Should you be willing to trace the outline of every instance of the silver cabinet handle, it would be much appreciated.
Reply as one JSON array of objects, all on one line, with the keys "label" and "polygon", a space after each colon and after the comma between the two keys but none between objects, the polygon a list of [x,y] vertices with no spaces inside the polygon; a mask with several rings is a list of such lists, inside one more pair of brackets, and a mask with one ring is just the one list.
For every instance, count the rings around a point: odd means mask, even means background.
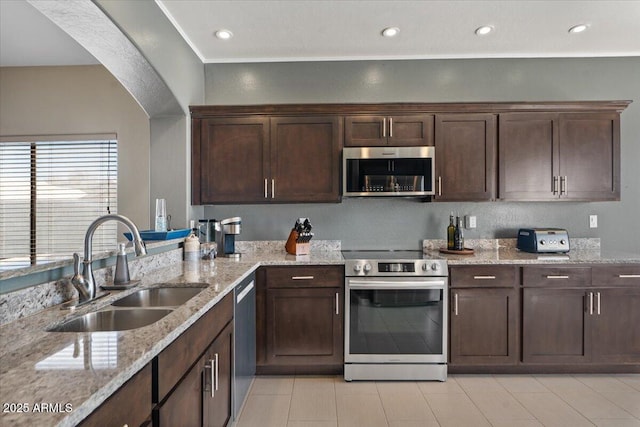
[{"label": "silver cabinet handle", "polygon": [[264,197],[267,198],[268,198],[268,187],[267,178],[265,178],[264,181]]},{"label": "silver cabinet handle", "polygon": [[546,275],[545,277],[548,279],[569,279],[569,276],[567,275]]},{"label": "silver cabinet handle", "polygon": [[593,315],[593,301],[594,297],[593,292],[589,292],[589,315]]},{"label": "silver cabinet handle", "polygon": [[275,196],[275,179],[272,179],[271,182],[271,198],[273,199]]},{"label": "silver cabinet handle", "polygon": [[[215,378],[217,370],[216,371],[215,363],[216,363],[214,359],[210,359],[208,363],[204,366],[205,370],[210,370],[210,379],[211,393],[210,397],[215,397],[215,392],[214,388]],[[205,390],[206,388],[206,380],[205,382]]]},{"label": "silver cabinet handle", "polygon": [[564,177],[560,177],[560,195],[565,194],[566,196],[567,192],[567,176],[562,176]]},{"label": "silver cabinet handle", "polygon": [[336,307],[335,311],[336,315],[339,315],[339,294],[337,291],[335,294],[335,303],[336,303],[335,307]]},{"label": "silver cabinet handle", "polygon": [[292,276],[292,280],[313,280],[314,278],[314,276]]},{"label": "silver cabinet handle", "polygon": [[458,294],[456,293],[454,293],[454,315],[458,316]]},{"label": "silver cabinet handle", "polygon": [[383,118],[383,124],[382,137],[385,138],[386,138],[386,118]]},{"label": "silver cabinet handle", "polygon": [[558,176],[553,176],[553,188],[552,186],[553,195],[557,195],[558,193]]},{"label": "silver cabinet handle", "polygon": [[640,274],[619,274],[618,277],[621,278],[640,278]]},{"label": "silver cabinet handle", "polygon": [[389,137],[392,138],[393,136],[393,123],[392,118],[389,118]]},{"label": "silver cabinet handle", "polygon": [[[216,352],[214,357],[215,363],[215,390],[216,392],[219,388],[219,356]],[[212,398],[213,396],[213,383],[212,385]]]},{"label": "silver cabinet handle", "polygon": [[598,292],[596,294],[596,314],[599,315],[601,314],[601,294],[602,293]]},{"label": "silver cabinet handle", "polygon": [[476,280],[492,280],[496,279],[496,276],[492,275],[477,275],[473,277]]},{"label": "silver cabinet handle", "polygon": [[442,177],[440,176],[438,176],[438,196],[441,196],[442,194]]}]

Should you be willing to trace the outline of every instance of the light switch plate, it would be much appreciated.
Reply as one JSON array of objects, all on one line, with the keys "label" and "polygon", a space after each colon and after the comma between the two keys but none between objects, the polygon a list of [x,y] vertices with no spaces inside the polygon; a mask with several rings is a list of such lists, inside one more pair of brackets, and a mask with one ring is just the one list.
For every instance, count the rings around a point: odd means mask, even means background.
[{"label": "light switch plate", "polygon": [[465,228],[470,229],[475,229],[477,226],[476,216],[472,215],[466,215],[465,218]]},{"label": "light switch plate", "polygon": [[592,228],[598,228],[598,219],[597,215],[590,215],[589,218],[589,227]]}]

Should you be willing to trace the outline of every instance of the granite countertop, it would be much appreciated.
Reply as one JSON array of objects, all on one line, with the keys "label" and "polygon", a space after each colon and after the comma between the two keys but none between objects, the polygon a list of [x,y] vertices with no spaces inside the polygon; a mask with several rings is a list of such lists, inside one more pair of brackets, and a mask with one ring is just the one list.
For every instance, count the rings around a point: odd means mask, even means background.
[{"label": "granite countertop", "polygon": [[[17,426],[48,425],[70,426],[76,424],[94,411],[97,407],[242,281],[260,266],[277,265],[343,265],[344,261],[339,245],[313,246],[310,255],[296,257],[285,253],[282,242],[238,243],[243,256],[238,259],[218,258],[213,261],[178,262],[146,274],[136,288],[114,293],[72,313],[61,311],[58,305],[0,327],[0,401],[4,404],[29,404],[29,413],[2,412],[0,424]],[[45,330],[70,318],[108,306],[113,301],[142,288],[160,286],[167,283],[187,286],[191,283],[203,283],[207,285],[203,291],[168,315],[152,325],[128,331],[89,333],[52,333]],[[438,240],[425,240],[423,247],[426,256],[438,256],[446,258],[450,265],[494,264],[601,263],[640,263],[640,254],[600,254],[599,242],[586,242],[573,246],[568,256],[542,256],[517,251],[511,243],[500,240],[468,242],[475,250],[475,254],[470,256],[438,254],[438,249],[443,243]],[[58,412],[34,413],[33,408],[36,403],[60,404]]]},{"label": "granite countertop", "polygon": [[[28,413],[4,412],[0,415],[0,424],[16,426],[49,425],[71,426],[76,424],[87,416],[137,372],[141,369],[244,279],[262,265],[342,265],[344,261],[339,250],[312,249],[311,255],[299,257],[285,254],[281,241],[277,246],[259,248],[245,252],[239,260],[218,258],[213,261],[181,262],[157,270],[143,277],[140,286],[124,291],[116,292],[72,313],[56,306],[0,327],[0,401],[3,405],[28,404]],[[165,283],[184,285],[195,282],[208,284],[204,290],[161,320],[146,327],[119,332],[77,333],[52,333],[45,330],[70,318],[108,306],[111,302],[141,288],[159,286]],[[34,412],[34,404],[60,404],[55,412]]]}]

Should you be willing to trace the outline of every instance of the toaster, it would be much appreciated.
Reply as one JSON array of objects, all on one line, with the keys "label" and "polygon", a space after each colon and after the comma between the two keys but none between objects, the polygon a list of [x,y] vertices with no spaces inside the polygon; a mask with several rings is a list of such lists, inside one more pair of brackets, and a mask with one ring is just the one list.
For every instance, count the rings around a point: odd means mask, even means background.
[{"label": "toaster", "polygon": [[536,253],[551,253],[560,252],[564,253],[569,252],[570,248],[569,238],[567,230],[556,228],[523,228],[518,231],[517,244],[517,248],[522,251]]}]

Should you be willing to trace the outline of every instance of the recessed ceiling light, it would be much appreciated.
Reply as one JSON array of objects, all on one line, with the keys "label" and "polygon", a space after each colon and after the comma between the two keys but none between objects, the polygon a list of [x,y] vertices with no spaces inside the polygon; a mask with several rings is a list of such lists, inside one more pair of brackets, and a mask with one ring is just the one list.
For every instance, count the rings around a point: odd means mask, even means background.
[{"label": "recessed ceiling light", "polygon": [[399,28],[395,27],[390,27],[386,28],[381,32],[382,36],[387,37],[394,37],[399,34],[400,30]]},{"label": "recessed ceiling light", "polygon": [[570,33],[580,33],[584,31],[588,28],[588,25],[584,24],[579,24],[572,27],[567,31]]},{"label": "recessed ceiling light", "polygon": [[475,30],[475,34],[480,36],[489,34],[489,33],[493,31],[493,27],[491,26],[481,26]]},{"label": "recessed ceiling light", "polygon": [[224,29],[220,29],[215,32],[215,36],[219,39],[223,40],[227,40],[231,38],[233,35],[233,33],[229,30]]}]

